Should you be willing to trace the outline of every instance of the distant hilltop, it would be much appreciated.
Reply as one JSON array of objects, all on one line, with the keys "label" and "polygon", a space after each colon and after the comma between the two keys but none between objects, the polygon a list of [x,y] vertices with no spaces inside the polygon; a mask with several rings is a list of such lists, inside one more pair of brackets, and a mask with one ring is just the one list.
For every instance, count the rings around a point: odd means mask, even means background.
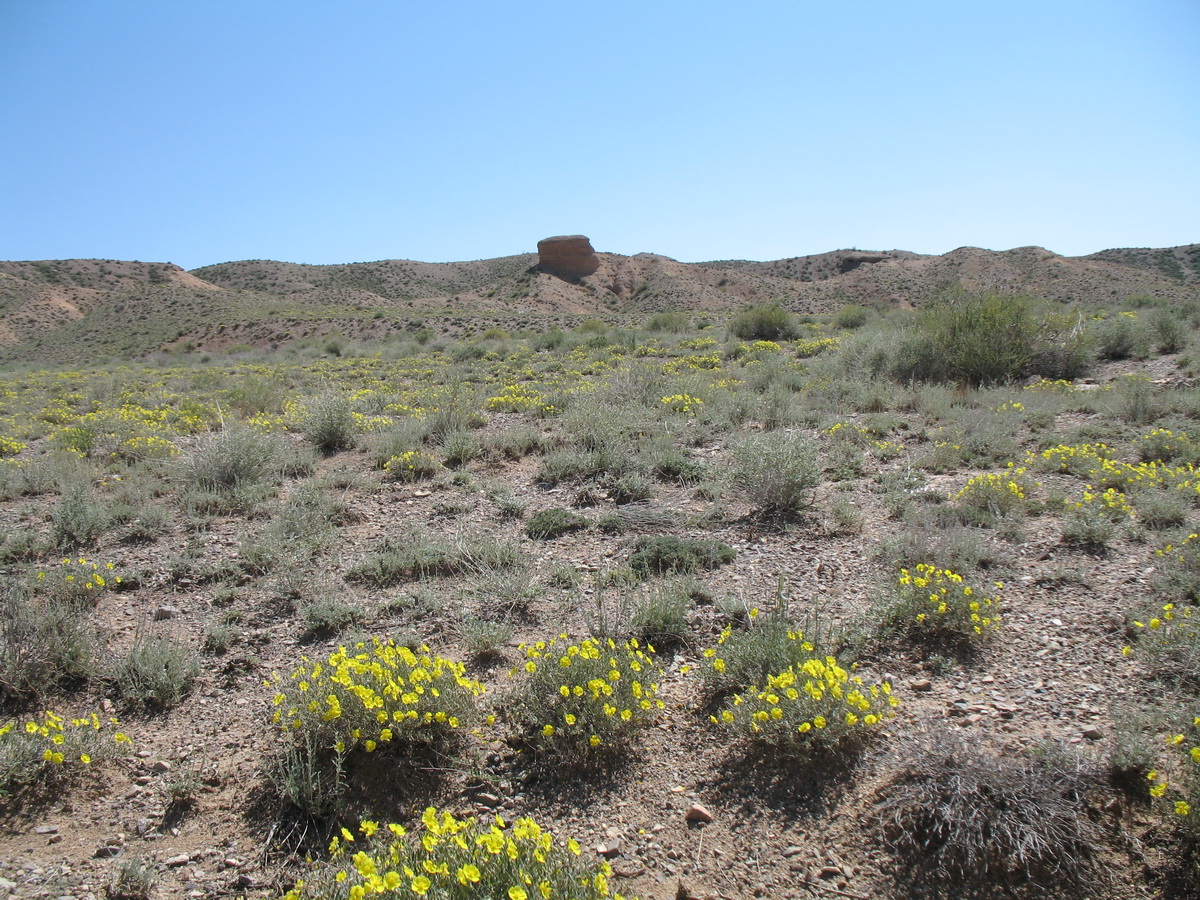
[{"label": "distant hilltop", "polygon": [[392,333],[428,329],[454,335],[487,321],[509,329],[541,328],[589,317],[632,322],[655,312],[676,310],[715,314],[770,300],[799,313],[831,313],[849,303],[918,306],[948,288],[1022,294],[1065,302],[1106,303],[1140,294],[1171,303],[1200,300],[1200,244],[1158,249],[1111,249],[1081,257],[1065,257],[1036,246],[996,252],[966,246],[936,257],[903,251],[841,250],[771,261],[725,260],[686,264],[651,252],[631,256],[595,251],[588,236],[564,235],[540,239],[537,252],[470,262],[434,263],[400,260],[312,266],[263,260],[229,262],[186,271],[170,263],[88,260],[0,262],[0,359],[10,361],[67,361],[84,357],[130,358],[157,351],[223,352],[241,346],[277,346],[334,333],[349,339],[384,339]]}]

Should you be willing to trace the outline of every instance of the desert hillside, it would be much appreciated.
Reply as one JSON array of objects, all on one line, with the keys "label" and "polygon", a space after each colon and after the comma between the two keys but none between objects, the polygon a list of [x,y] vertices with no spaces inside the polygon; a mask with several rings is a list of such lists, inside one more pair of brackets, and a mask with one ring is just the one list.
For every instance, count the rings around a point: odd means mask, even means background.
[{"label": "desert hillside", "polygon": [[595,316],[615,324],[633,324],[655,311],[693,311],[722,317],[747,305],[773,301],[798,314],[829,314],[850,303],[881,307],[921,305],[951,287],[973,292],[1018,293],[1063,303],[1104,304],[1139,295],[1171,303],[1195,298],[1200,291],[1200,245],[1151,250],[1109,250],[1083,257],[1064,257],[1035,246],[1000,252],[964,247],[940,256],[847,250],[766,262],[730,260],[686,264],[650,252],[629,256],[599,252],[596,272],[569,280],[542,270],[536,253],[454,264],[397,260],[318,266],[258,260],[223,263],[186,272],[171,264],[85,260],[0,262],[0,359],[13,362],[137,357],[159,351],[225,352],[231,348],[270,347],[332,337],[349,341],[375,341],[426,330],[452,337],[494,325],[514,332],[573,324]]}]

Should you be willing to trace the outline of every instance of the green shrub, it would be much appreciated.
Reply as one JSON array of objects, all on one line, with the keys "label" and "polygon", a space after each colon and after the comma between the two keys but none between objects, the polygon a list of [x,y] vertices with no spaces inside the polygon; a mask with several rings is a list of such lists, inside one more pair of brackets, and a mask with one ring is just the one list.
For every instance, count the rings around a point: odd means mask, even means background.
[{"label": "green shrub", "polygon": [[612,639],[587,638],[577,641],[564,634],[550,640],[520,645],[525,661],[509,675],[517,680],[507,707],[514,722],[520,726],[524,738],[536,747],[556,755],[578,756],[597,750],[608,750],[625,743],[636,729],[649,726],[664,703],[657,698],[661,669],[634,639],[620,644]]},{"label": "green shrub", "polygon": [[385,537],[377,550],[370,552],[346,573],[347,580],[379,587],[387,587],[408,579],[436,577],[510,569],[520,564],[524,557],[513,545],[498,542],[488,536],[472,534],[461,536],[452,543],[437,539],[424,530],[414,530],[404,534]]},{"label": "green shrub", "polygon": [[508,900],[539,900],[543,897],[571,897],[580,900],[600,900],[621,895],[612,893],[608,881],[613,871],[607,862],[583,863],[580,845],[575,840],[561,841],[530,818],[518,817],[509,829],[497,820],[456,819],[452,814],[428,807],[422,816],[422,830],[411,835],[399,824],[361,823],[358,838],[347,829],[331,843],[330,863],[322,864],[285,895],[284,900],[367,896],[378,892],[461,900],[504,897]]},{"label": "green shrub", "polygon": [[792,338],[796,334],[791,314],[778,304],[773,302],[749,307],[736,314],[730,322],[730,331],[737,337],[743,340],[764,340],[773,341]]},{"label": "green shrub", "polygon": [[663,648],[684,641],[688,634],[688,613],[697,595],[704,595],[703,587],[691,575],[666,579],[650,585],[633,597],[629,619],[629,627],[635,637],[656,647]]},{"label": "green shrub", "polygon": [[99,647],[98,635],[91,619],[89,606],[62,599],[53,594],[30,594],[21,583],[5,578],[0,583],[0,699],[15,698],[19,700],[44,696],[56,688],[77,681],[87,680],[95,674]]},{"label": "green shrub", "polygon": [[284,473],[296,463],[296,456],[286,439],[281,436],[235,425],[222,431],[203,436],[182,463],[182,474],[185,484],[203,491],[230,492],[243,487],[277,483]]},{"label": "green shrub", "polygon": [[629,560],[629,567],[639,576],[644,578],[657,575],[690,573],[702,569],[712,569],[731,562],[736,556],[736,550],[719,540],[682,538],[671,535],[641,536],[635,541]]},{"label": "green shrub", "polygon": [[481,455],[482,447],[477,437],[471,431],[454,431],[446,434],[441,439],[440,448],[445,460],[445,465],[451,468],[459,468]]},{"label": "green shrub", "polygon": [[382,466],[387,476],[393,480],[403,482],[413,482],[430,479],[436,475],[442,468],[441,464],[431,454],[418,450],[410,450],[401,452],[385,461]]},{"label": "green shrub", "polygon": [[844,330],[855,330],[866,324],[869,316],[869,309],[857,304],[850,304],[841,308],[834,316],[833,323],[836,328]]},{"label": "green shrub", "polygon": [[528,536],[535,540],[550,540],[567,533],[584,529],[588,526],[588,520],[584,517],[564,509],[547,509],[534,514],[527,522],[525,531]]},{"label": "green shrub", "polygon": [[799,435],[774,432],[746,438],[733,449],[733,483],[745,496],[755,510],[763,514],[787,514],[803,512],[811,506],[815,489],[820,482],[821,472],[816,445],[810,440]]},{"label": "green shrub", "polygon": [[342,394],[329,392],[316,397],[306,405],[300,424],[301,433],[320,453],[328,455],[338,451],[352,448],[355,444],[355,422],[349,399]]},{"label": "green shrub", "polygon": [[92,544],[110,527],[111,519],[105,506],[93,498],[89,485],[82,483],[74,483],[65,487],[61,496],[50,513],[51,539],[54,548],[69,550]]},{"label": "green shrub", "polygon": [[919,317],[919,325],[940,357],[936,362],[931,360],[928,380],[954,380],[979,385],[1011,380],[1026,374],[1034,357],[1037,328],[1029,302],[1019,297],[957,295],[948,297],[923,310]]},{"label": "green shrub", "polygon": [[141,706],[164,709],[177,705],[189,692],[200,671],[197,655],[178,642],[164,635],[140,633],[123,658],[117,662],[112,672],[112,677],[120,693],[127,701]]}]

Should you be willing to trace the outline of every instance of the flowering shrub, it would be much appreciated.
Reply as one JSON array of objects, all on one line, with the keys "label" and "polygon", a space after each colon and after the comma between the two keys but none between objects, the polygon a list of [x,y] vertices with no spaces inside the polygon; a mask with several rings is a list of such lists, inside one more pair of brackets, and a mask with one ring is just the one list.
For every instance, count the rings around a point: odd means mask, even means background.
[{"label": "flowering shrub", "polygon": [[529,385],[511,384],[506,386],[496,395],[488,398],[484,404],[485,408],[492,411],[523,412],[541,410],[547,403],[546,398]]},{"label": "flowering shrub", "polygon": [[432,455],[423,451],[411,450],[392,457],[385,462],[383,468],[389,477],[397,481],[412,482],[432,478],[442,467],[439,461]]},{"label": "flowering shrub", "polygon": [[[1148,664],[1154,670],[1164,674],[1177,675],[1200,684],[1200,615],[1193,606],[1180,606],[1170,602],[1165,604],[1150,617],[1133,621],[1138,647],[1144,649]],[[1127,656],[1132,650],[1127,646],[1123,651]]]},{"label": "flowering shrub", "polygon": [[608,881],[613,869],[605,862],[593,866],[582,861],[580,845],[574,840],[560,841],[530,817],[517,818],[510,826],[500,817],[484,822],[472,818],[457,819],[449,812],[429,807],[422,814],[420,831],[411,834],[401,825],[362,821],[356,834],[344,828],[330,845],[331,860],[285,895],[284,900],[307,900],[311,898],[357,900],[373,895],[464,900],[487,897],[499,900],[544,900],[559,897],[581,900],[622,899],[622,895],[611,891]]},{"label": "flowering shrub", "polygon": [[828,337],[824,338],[800,339],[793,342],[792,346],[798,357],[803,358],[815,356],[830,350],[836,350],[840,345],[841,341],[840,337]]},{"label": "flowering shrub", "polygon": [[40,718],[9,721],[0,727],[0,796],[21,784],[43,783],[65,779],[81,772],[93,763],[111,757],[121,745],[131,743],[129,738],[119,730],[107,735],[105,730],[119,726],[116,718],[103,723],[97,714],[68,720],[47,709]]},{"label": "flowering shrub", "polygon": [[534,744],[555,751],[607,747],[626,739],[633,730],[648,725],[664,703],[657,698],[661,669],[634,638],[618,644],[614,639],[586,638],[575,642],[564,632],[553,639],[520,646],[526,661],[509,675],[521,679],[515,693],[515,716]]},{"label": "flowering shrub", "polygon": [[1200,830],[1200,732],[1200,716],[1196,716],[1187,732],[1168,736],[1166,743],[1177,755],[1174,777],[1170,777],[1164,772],[1155,769],[1146,774],[1150,784],[1149,793],[1156,800],[1164,803],[1170,813],[1181,818],[1191,831]]},{"label": "flowering shrub", "polygon": [[424,645],[415,651],[375,637],[369,645],[361,641],[350,651],[341,646],[325,660],[314,663],[302,656],[300,665],[286,678],[276,675],[266,683],[275,688],[273,721],[284,729],[316,738],[319,745],[343,754],[360,747],[368,753],[389,742],[443,737],[475,720],[476,710],[474,699],[485,692],[482,684],[467,677],[462,664],[432,654]]},{"label": "flowering shrub", "polygon": [[954,500],[963,508],[975,510],[994,516],[1002,516],[1024,513],[1033,486],[1026,475],[1028,469],[1011,465],[1004,473],[986,473],[970,478],[964,487],[955,495]]},{"label": "flowering shrub", "polygon": [[1101,492],[1089,486],[1084,491],[1080,500],[1070,505],[1069,509],[1081,511],[1116,522],[1129,518],[1134,514],[1125,494],[1111,487]]},{"label": "flowering shrub", "polygon": [[0,457],[15,456],[23,450],[27,448],[26,444],[16,439],[4,436],[0,436]]},{"label": "flowering shrub", "polygon": [[81,603],[85,601],[95,602],[102,593],[121,582],[121,578],[115,574],[113,562],[109,562],[101,566],[82,557],[62,558],[58,566],[37,571],[33,580],[33,589],[46,593],[53,599],[66,602]]},{"label": "flowering shrub", "polygon": [[[997,628],[1000,622],[999,597],[977,590],[952,570],[921,563],[912,571],[902,568],[897,578],[894,600],[885,614],[885,620],[892,625],[927,638],[978,640]],[[995,589],[1002,589],[1003,585],[996,581]]]},{"label": "flowering shrub", "polygon": [[675,412],[687,415],[694,415],[703,404],[702,399],[686,394],[677,394],[661,397],[661,403],[670,409]]},{"label": "flowering shrub", "polygon": [[820,657],[814,655],[768,678],[745,693],[735,694],[719,715],[710,717],[712,721],[748,734],[753,740],[779,747],[831,746],[855,734],[874,727],[890,716],[898,701],[891,694],[891,685],[886,682],[868,685],[845,669],[832,656]]}]

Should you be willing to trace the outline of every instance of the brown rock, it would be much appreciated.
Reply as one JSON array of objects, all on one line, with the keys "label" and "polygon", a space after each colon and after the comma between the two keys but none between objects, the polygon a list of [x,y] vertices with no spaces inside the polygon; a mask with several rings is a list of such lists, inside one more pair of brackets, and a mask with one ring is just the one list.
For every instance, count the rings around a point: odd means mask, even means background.
[{"label": "brown rock", "polygon": [[686,821],[690,823],[710,823],[714,821],[714,816],[703,805],[697,804],[693,804],[687,811],[685,815]]},{"label": "brown rock", "polygon": [[599,267],[599,260],[588,238],[582,235],[552,236],[538,242],[539,267],[546,272],[568,280],[576,280],[596,272]]}]

